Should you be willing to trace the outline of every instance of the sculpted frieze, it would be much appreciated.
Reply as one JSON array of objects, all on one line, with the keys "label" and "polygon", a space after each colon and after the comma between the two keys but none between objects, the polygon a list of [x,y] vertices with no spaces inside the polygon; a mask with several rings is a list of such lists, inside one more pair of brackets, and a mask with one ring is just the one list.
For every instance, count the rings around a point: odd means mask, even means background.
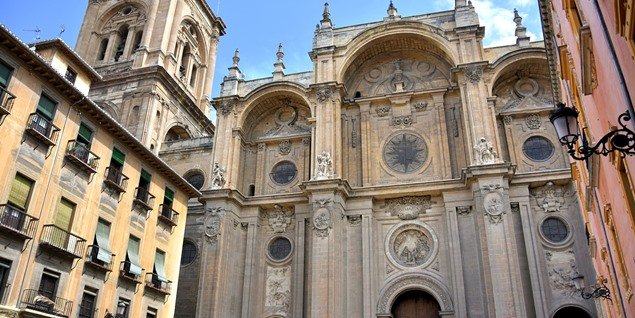
[{"label": "sculpted frieze", "polygon": [[416,197],[414,196],[404,197],[386,200],[386,211],[393,216],[397,216],[403,220],[412,220],[417,218],[420,214],[424,214],[426,210],[430,209],[432,205],[431,196],[427,195],[427,196]]}]

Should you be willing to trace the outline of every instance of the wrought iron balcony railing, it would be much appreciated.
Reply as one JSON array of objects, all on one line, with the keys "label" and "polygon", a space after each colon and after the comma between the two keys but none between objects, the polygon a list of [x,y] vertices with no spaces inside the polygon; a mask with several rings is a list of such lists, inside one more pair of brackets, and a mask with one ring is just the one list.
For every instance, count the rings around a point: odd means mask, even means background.
[{"label": "wrought iron balcony railing", "polygon": [[[87,251],[85,262],[89,265],[108,272],[112,271],[114,257],[115,255],[110,251],[104,248],[100,247],[96,245],[89,245]],[[110,256],[110,260],[108,263],[99,257],[99,253],[105,254]]]},{"label": "wrought iron balcony railing", "polygon": [[122,173],[122,168],[113,166],[110,166],[106,168],[104,183],[111,188],[121,193],[126,191],[127,185],[129,178]]},{"label": "wrought iron balcony railing", "polygon": [[66,156],[69,161],[76,163],[79,167],[86,171],[90,173],[96,173],[100,159],[101,158],[94,153],[85,145],[75,140],[70,140],[67,145]]},{"label": "wrought iron balcony railing", "polygon": [[11,111],[13,106],[14,101],[16,97],[5,88],[1,86],[0,87],[0,115],[10,114]]},{"label": "wrought iron balcony railing", "polygon": [[32,113],[29,117],[27,127],[27,131],[33,135],[33,136],[49,146],[53,146],[57,141],[58,136],[60,129],[57,127],[50,121],[38,113]]},{"label": "wrought iron balcony railing", "polygon": [[71,258],[81,258],[84,254],[86,240],[65,230],[62,229],[55,225],[44,225],[42,233],[40,243],[41,246],[53,250],[61,255]]},{"label": "wrought iron balcony railing", "polygon": [[72,301],[58,297],[54,297],[51,299],[43,295],[38,290],[28,289],[23,290],[20,302],[21,303],[21,307],[36,310],[45,313],[63,317],[69,317],[71,314],[73,303]]},{"label": "wrought iron balcony railing", "polygon": [[178,219],[179,213],[172,209],[172,206],[167,204],[161,204],[159,210],[160,212],[158,216],[158,220],[167,224],[171,226],[176,226],[178,223]]},{"label": "wrought iron balcony railing", "polygon": [[134,202],[140,206],[142,208],[147,211],[152,210],[152,207],[154,203],[155,197],[155,196],[150,193],[147,189],[141,187],[137,187],[135,190],[135,195]]},{"label": "wrought iron balcony railing", "polygon": [[4,204],[0,206],[0,230],[5,230],[23,239],[33,238],[37,227],[38,219],[25,213],[21,210],[10,205]]},{"label": "wrought iron balcony railing", "polygon": [[[120,277],[121,277],[137,284],[141,283],[141,275],[137,275],[131,271],[132,263],[127,261],[122,261],[120,265]],[[143,269],[140,270],[143,271]]]},{"label": "wrought iron balcony railing", "polygon": [[162,277],[155,273],[146,273],[146,287],[157,292],[161,293],[165,295],[169,295],[171,291],[171,286],[172,282],[166,278]]}]

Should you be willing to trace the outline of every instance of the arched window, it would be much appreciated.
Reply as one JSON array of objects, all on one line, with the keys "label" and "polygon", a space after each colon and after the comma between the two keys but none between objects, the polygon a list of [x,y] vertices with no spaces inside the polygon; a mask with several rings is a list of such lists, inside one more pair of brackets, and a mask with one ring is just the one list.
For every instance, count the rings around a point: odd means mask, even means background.
[{"label": "arched window", "polygon": [[120,28],[118,32],[118,38],[116,50],[114,58],[115,61],[119,61],[119,60],[124,53],[125,48],[128,35],[129,28],[128,25],[123,24]]},{"label": "arched window", "polygon": [[134,50],[136,50],[140,48],[141,43],[143,35],[143,31],[138,31],[135,35],[133,47]]},{"label": "arched window", "polygon": [[189,84],[191,87],[195,87],[196,81],[196,79],[198,68],[196,65],[192,65],[192,70],[190,76],[190,80]]},{"label": "arched window", "polygon": [[191,52],[190,45],[186,43],[181,56],[180,63],[179,72],[179,76],[181,79],[185,79],[187,67],[189,63],[189,60]]},{"label": "arched window", "polygon": [[98,58],[96,58],[100,61],[104,60],[106,53],[109,41],[107,38],[105,38],[101,40],[101,41],[98,54]]},{"label": "arched window", "polygon": [[164,141],[168,142],[170,141],[174,141],[186,139],[189,139],[190,137],[189,133],[184,128],[179,126],[175,126],[175,127],[170,128],[166,134],[165,137]]}]

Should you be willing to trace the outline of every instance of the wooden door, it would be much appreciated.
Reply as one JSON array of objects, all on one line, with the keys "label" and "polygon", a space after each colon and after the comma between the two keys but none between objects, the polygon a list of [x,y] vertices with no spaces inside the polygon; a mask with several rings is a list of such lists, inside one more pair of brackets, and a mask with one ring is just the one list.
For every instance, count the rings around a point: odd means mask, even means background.
[{"label": "wooden door", "polygon": [[439,313],[440,307],[437,301],[430,295],[421,291],[408,291],[398,297],[395,301],[392,308],[392,314],[394,318],[436,318],[440,317]]}]

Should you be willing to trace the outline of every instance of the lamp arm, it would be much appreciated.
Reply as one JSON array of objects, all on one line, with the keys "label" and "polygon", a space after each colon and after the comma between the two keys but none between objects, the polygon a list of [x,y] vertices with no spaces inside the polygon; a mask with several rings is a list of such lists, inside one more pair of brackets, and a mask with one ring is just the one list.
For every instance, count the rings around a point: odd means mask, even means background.
[{"label": "lamp arm", "polygon": [[567,147],[571,157],[577,160],[584,160],[595,154],[606,156],[610,153],[617,150],[622,153],[622,156],[631,155],[635,155],[635,132],[626,127],[625,122],[631,121],[631,116],[628,111],[621,114],[618,119],[619,124],[621,127],[610,132],[605,135],[593,146],[588,146],[586,142],[577,148],[572,144]]}]

